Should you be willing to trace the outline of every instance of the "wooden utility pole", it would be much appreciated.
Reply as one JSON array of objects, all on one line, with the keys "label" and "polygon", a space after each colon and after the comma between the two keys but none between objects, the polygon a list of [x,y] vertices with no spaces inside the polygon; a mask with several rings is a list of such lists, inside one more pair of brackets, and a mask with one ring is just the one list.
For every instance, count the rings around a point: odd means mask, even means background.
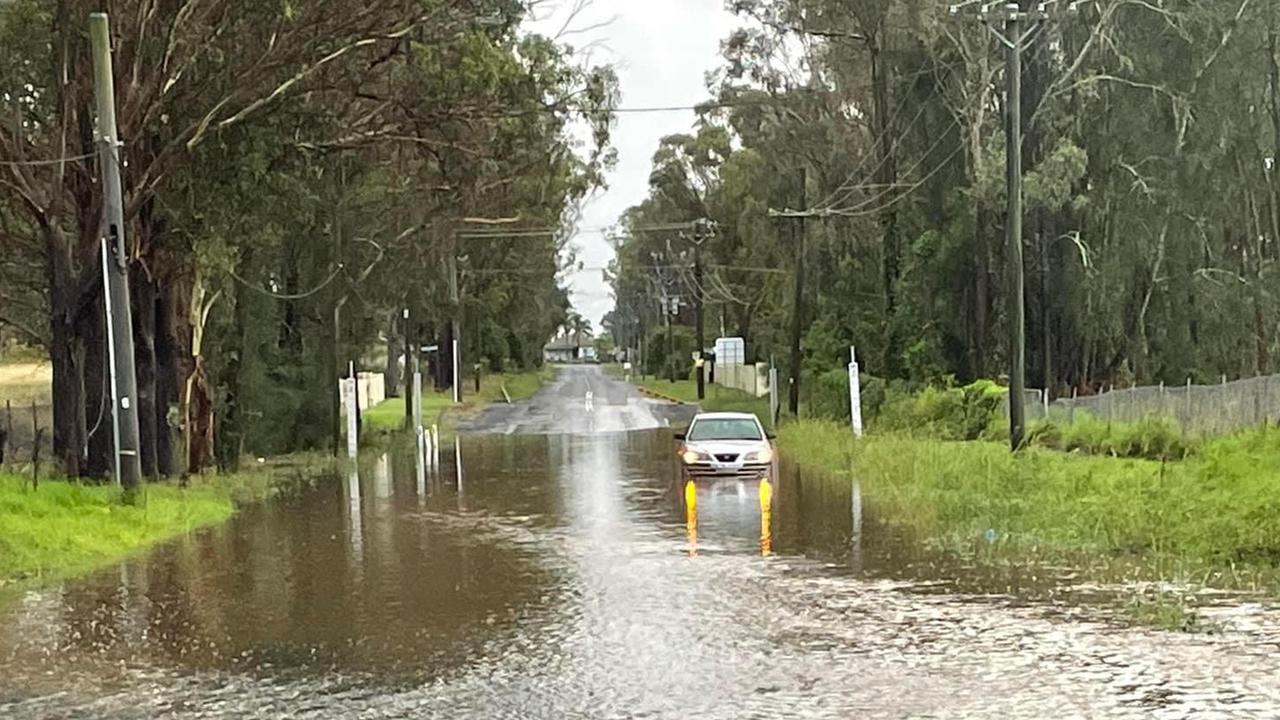
[{"label": "wooden utility pole", "polygon": [[701,245],[710,235],[710,223],[704,219],[695,223],[693,234],[693,262],[694,284],[692,291],[694,295],[696,348],[699,358],[697,362],[696,373],[697,397],[699,401],[705,399],[706,370],[703,355],[705,347],[703,280],[703,266],[701,260]]},{"label": "wooden utility pole", "polygon": [[103,263],[109,338],[109,357],[113,395],[113,411],[116,477],[130,501],[141,487],[140,442],[134,348],[128,278],[128,260],[120,169],[122,164],[115,114],[113,76],[108,15],[104,13],[91,13],[90,18],[90,36],[93,58],[97,123],[95,141],[97,145],[104,197],[103,220]]},{"label": "wooden utility pole", "polygon": [[[1025,435],[1025,311],[1022,230],[1022,152],[1021,73],[1022,48],[1041,20],[1046,19],[1045,3],[1040,3],[1035,11],[1024,11],[1018,3],[1010,2],[1000,6],[990,3],[980,4],[977,17],[989,26],[1006,49],[1006,128],[1006,171],[1007,193],[1006,238],[1007,269],[1009,281],[1008,303],[1010,356],[1009,393],[1010,445],[1015,452],[1023,445]],[[950,7],[951,15],[958,15],[975,2],[970,1]]]},{"label": "wooden utility pole", "polygon": [[676,383],[676,371],[674,335],[672,321],[672,317],[678,310],[678,298],[667,296],[664,290],[663,302],[668,344],[667,359],[668,378],[671,383]]},{"label": "wooden utility pole", "polygon": [[805,238],[807,203],[807,171],[801,167],[799,176],[800,184],[800,199],[797,236],[793,285],[794,293],[793,297],[790,358],[790,370],[791,380],[788,399],[788,409],[792,416],[798,416],[798,411],[802,369],[801,340],[803,325],[803,294],[805,270],[806,246]]},{"label": "wooden utility pole", "polygon": [[1011,446],[1015,451],[1021,447],[1025,432],[1025,310],[1022,235],[1022,135],[1021,112],[1021,51],[1023,39],[1021,27],[1022,13],[1018,5],[1006,5],[1005,34],[1009,40],[1006,44],[1006,111],[1007,197],[1006,238],[1009,268],[1010,290],[1008,299],[1010,322],[1010,354],[1011,360],[1009,401]]}]

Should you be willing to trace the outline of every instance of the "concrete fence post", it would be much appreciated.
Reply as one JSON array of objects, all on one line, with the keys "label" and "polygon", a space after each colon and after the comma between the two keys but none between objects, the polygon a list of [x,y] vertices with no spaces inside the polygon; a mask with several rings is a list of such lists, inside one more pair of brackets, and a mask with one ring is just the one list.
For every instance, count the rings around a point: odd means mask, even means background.
[{"label": "concrete fence post", "polygon": [[1184,435],[1189,433],[1193,421],[1192,414],[1192,379],[1188,377],[1186,383],[1184,418],[1183,427]]}]

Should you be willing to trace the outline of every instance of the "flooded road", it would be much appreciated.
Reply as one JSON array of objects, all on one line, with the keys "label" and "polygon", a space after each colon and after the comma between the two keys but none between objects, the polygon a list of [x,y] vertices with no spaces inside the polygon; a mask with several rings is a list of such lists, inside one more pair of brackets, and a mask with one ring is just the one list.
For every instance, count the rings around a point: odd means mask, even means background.
[{"label": "flooded road", "polygon": [[[735,482],[699,488],[693,514],[675,482],[670,431],[657,426],[668,409],[647,406],[607,378],[595,373],[563,377],[519,413],[518,431],[507,435],[505,421],[481,422],[463,439],[461,480],[449,452],[424,488],[417,485],[411,461],[390,456],[367,464],[357,478],[338,478],[240,514],[229,523],[79,581],[30,593],[0,614],[0,718],[629,718],[1280,717],[1280,638],[1261,629],[1187,635],[1101,624],[1052,600],[1028,600],[1017,574],[993,582],[931,558],[886,526],[853,487],[783,469],[775,485]],[[590,381],[597,407],[616,401],[594,428],[578,391]],[[554,433],[556,423],[570,424],[573,434]]]}]

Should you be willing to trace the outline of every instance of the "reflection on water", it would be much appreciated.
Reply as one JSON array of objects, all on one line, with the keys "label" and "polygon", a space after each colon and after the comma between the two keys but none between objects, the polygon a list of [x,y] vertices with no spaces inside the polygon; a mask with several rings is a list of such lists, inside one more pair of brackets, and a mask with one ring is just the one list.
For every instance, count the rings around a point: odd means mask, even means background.
[{"label": "reflection on water", "polygon": [[419,476],[415,454],[380,458],[329,483],[245,511],[228,523],[77,582],[28,594],[0,620],[0,718],[410,717],[1040,717],[1060,711],[1064,697],[1094,716],[1186,715],[1193,708],[1280,715],[1274,677],[1280,667],[1265,630],[1205,637],[1166,635],[1055,619],[1064,609],[1019,600],[1034,583],[1016,572],[988,573],[925,552],[880,518],[857,484],[804,475],[784,461],[776,481],[681,484],[668,433],[467,437]]},{"label": "reflection on water", "polygon": [[772,497],[773,489],[771,483],[767,479],[760,481],[758,490],[760,509],[760,546],[762,555],[768,557],[772,551]]},{"label": "reflection on water", "polygon": [[688,555],[694,558],[697,554],[697,487],[693,481],[686,481],[684,487],[684,498],[686,517],[686,529],[688,544]]}]

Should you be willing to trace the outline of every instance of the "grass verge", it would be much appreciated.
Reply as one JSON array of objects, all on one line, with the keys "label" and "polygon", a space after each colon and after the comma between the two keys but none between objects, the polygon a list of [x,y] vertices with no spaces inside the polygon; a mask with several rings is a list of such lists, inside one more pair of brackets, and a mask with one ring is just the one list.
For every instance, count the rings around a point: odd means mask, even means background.
[{"label": "grass verge", "polygon": [[27,478],[0,472],[0,590],[77,574],[118,560],[157,543],[186,534],[195,529],[226,521],[240,504],[263,500],[277,492],[290,479],[313,479],[323,462],[319,457],[293,457],[243,473],[194,478],[187,488],[166,482],[145,485],[144,501],[135,506],[122,504],[121,491],[114,487],[63,481],[42,481],[37,489],[32,490]]},{"label": "grass verge", "polygon": [[[439,424],[443,433],[450,427],[449,418],[453,412],[464,414],[476,411],[492,403],[505,402],[508,394],[513,402],[530,398],[545,384],[554,377],[555,369],[549,366],[544,366],[538,370],[482,375],[479,393],[475,391],[474,378],[470,379],[465,388],[463,405],[453,406],[451,391],[439,392],[424,390],[422,401],[422,413],[424,424]],[[379,432],[393,432],[402,429],[405,416],[405,402],[403,398],[389,398],[365,411],[362,417],[368,428]]]},{"label": "grass verge", "polygon": [[673,382],[667,379],[651,378],[640,379],[633,376],[632,383],[644,390],[649,390],[661,396],[671,397],[691,405],[697,405],[705,412],[740,412],[755,413],[768,430],[770,426],[768,397],[754,397],[740,390],[706,382],[704,388],[706,397],[700,402],[697,398],[696,381],[686,379]]},{"label": "grass verge", "polygon": [[966,554],[986,545],[1017,558],[1078,559],[1083,554],[1134,563],[1152,577],[1223,587],[1280,591],[1280,431],[1263,429],[1204,443],[1196,454],[1181,463],[1079,455],[1032,447],[1014,456],[1002,444],[983,442],[949,442],[882,434],[854,442],[844,426],[825,421],[798,421],[781,428],[781,447],[800,464],[832,472],[833,478],[847,478],[855,472],[864,494],[884,520],[907,527],[919,538],[938,548]]}]

